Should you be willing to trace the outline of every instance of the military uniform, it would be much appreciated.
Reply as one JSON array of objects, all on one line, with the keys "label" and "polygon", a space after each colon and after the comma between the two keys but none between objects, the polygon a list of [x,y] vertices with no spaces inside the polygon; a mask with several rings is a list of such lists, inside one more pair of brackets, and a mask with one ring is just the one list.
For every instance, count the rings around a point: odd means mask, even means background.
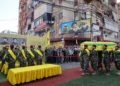
[{"label": "military uniform", "polygon": [[15,59],[12,55],[9,51],[9,50],[7,51],[5,61],[8,62],[8,69],[13,68],[15,68],[16,57],[15,54],[14,46],[12,45],[9,47],[11,48],[10,51],[12,52],[15,57]]},{"label": "military uniform", "polygon": [[[91,65],[95,73],[98,73],[98,54],[96,50],[94,49],[92,49],[90,53],[91,54],[90,57]],[[95,44],[93,47],[97,48],[96,47]]]},{"label": "military uniform", "polygon": [[116,69],[120,71],[120,49],[119,51],[118,49],[114,51],[114,58]]},{"label": "military uniform", "polygon": [[[108,48],[105,49],[102,51],[103,55],[103,62],[105,66],[106,72],[109,73],[110,73],[110,64],[109,51],[106,49]],[[107,45],[104,46],[107,47]]]},{"label": "military uniform", "polygon": [[[82,59],[81,63],[82,61],[81,65],[82,63],[81,67],[83,67],[83,71],[84,73],[88,73],[89,71],[89,58],[90,52],[87,48],[87,45],[84,45],[85,48],[82,50],[82,57],[81,55]],[[84,75],[84,74],[83,73],[83,75]]]},{"label": "military uniform", "polygon": [[33,66],[34,64],[35,54],[36,56],[35,52],[36,53],[34,50],[33,46],[30,46],[30,48],[32,49],[28,50],[27,62],[28,60],[28,66]]},{"label": "military uniform", "polygon": [[28,53],[26,49],[25,50],[25,46],[22,46],[22,50],[20,52],[18,56],[18,60],[20,63],[20,67],[25,67],[27,62],[27,55]]},{"label": "military uniform", "polygon": [[35,60],[36,60],[37,65],[41,65],[42,63],[42,59],[43,53],[42,53],[40,48],[42,47],[40,46],[39,45],[37,50],[35,50],[36,52]]}]

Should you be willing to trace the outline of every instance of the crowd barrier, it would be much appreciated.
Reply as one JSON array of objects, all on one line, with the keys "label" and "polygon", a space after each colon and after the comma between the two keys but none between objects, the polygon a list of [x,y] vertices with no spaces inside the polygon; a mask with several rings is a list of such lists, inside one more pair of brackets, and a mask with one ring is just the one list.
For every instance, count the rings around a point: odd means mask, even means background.
[{"label": "crowd barrier", "polygon": [[47,58],[46,58],[48,63],[58,63],[71,62],[75,62],[73,61],[78,62],[79,60],[79,56],[77,55],[75,56],[47,56]]}]

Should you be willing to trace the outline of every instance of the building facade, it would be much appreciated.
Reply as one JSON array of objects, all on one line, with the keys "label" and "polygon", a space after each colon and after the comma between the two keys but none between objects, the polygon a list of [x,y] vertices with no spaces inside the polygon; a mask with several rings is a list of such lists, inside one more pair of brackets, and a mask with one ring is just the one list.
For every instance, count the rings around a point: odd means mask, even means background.
[{"label": "building facade", "polygon": [[119,36],[118,34],[119,37],[119,41],[120,39],[120,3],[118,3],[118,18],[119,30]]},{"label": "building facade", "polygon": [[[51,42],[57,42],[61,41],[66,45],[72,45],[76,43],[76,39],[78,42],[78,44],[84,41],[91,41],[89,40],[96,41],[108,41],[119,42],[118,37],[118,31],[119,33],[118,26],[118,22],[117,5],[116,0],[91,0],[92,2],[90,3],[86,1],[91,1],[89,0],[20,0],[22,1],[26,1],[27,4],[25,5],[26,7],[26,19],[25,23],[23,22],[25,25],[24,29],[19,28],[22,34],[29,35],[40,36],[44,37],[49,29],[51,33]],[[20,26],[21,28],[21,24],[19,22]],[[19,12],[21,13],[20,15],[23,13]],[[21,8],[21,3],[20,6]],[[21,21],[21,16],[20,19]]]}]

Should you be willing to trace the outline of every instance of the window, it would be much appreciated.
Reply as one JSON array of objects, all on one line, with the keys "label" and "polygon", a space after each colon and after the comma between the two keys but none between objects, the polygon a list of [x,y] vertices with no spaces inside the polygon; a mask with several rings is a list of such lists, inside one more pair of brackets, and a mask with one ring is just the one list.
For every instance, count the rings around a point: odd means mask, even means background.
[{"label": "window", "polygon": [[34,20],[34,25],[35,27],[39,25],[40,23],[39,18],[38,18]]},{"label": "window", "polygon": [[63,17],[63,13],[62,11],[59,15],[59,19],[62,19]]},{"label": "window", "polygon": [[74,6],[77,6],[78,4],[78,0],[74,0]]},{"label": "window", "polygon": [[31,24],[28,25],[28,30],[32,29],[31,28]]},{"label": "window", "polygon": [[63,3],[62,2],[62,0],[59,0],[59,4]]}]

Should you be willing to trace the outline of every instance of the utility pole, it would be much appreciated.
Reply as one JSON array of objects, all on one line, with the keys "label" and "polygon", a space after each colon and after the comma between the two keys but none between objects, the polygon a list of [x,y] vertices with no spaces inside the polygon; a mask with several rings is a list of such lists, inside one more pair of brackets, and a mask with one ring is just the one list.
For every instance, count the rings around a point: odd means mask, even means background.
[{"label": "utility pole", "polygon": [[91,0],[90,7],[90,17],[91,15],[90,22],[90,38],[92,42],[93,40],[93,36],[92,23],[92,2]]}]

